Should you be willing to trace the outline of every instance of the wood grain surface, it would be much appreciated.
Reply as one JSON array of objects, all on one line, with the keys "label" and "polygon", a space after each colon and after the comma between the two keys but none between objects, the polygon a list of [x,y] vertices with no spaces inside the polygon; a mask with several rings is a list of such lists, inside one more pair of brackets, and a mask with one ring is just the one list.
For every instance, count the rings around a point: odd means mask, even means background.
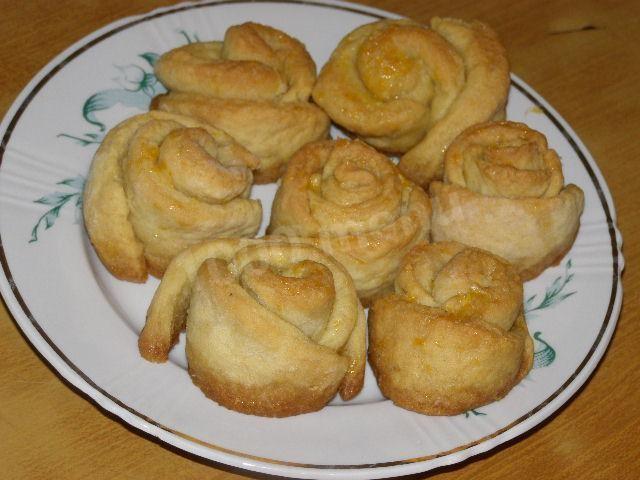
[{"label": "wood grain surface", "polygon": [[[526,81],[559,111],[594,155],[613,194],[625,246],[624,303],[617,330],[603,361],[581,391],[552,417],[532,431],[488,453],[447,468],[415,476],[411,478],[466,479],[542,478],[562,479],[640,478],[640,318],[638,262],[640,255],[639,229],[640,155],[640,2],[634,0],[612,1],[524,1],[398,0],[366,0],[361,3],[388,10],[425,22],[435,15],[480,19],[495,27],[508,50],[513,72]],[[55,373],[23,337],[4,305],[0,310],[0,479],[221,479],[262,477],[190,456],[134,431],[92,403]],[[2,0],[0,12],[0,112],[3,116],[23,87],[48,61],[77,40],[112,21],[176,2],[144,0],[29,0],[21,2]]]}]

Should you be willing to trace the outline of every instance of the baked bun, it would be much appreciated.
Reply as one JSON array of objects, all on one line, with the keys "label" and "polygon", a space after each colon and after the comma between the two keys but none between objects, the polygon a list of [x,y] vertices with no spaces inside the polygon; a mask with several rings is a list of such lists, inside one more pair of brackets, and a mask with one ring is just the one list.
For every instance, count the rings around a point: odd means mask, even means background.
[{"label": "baked bun", "polygon": [[468,126],[489,120],[503,118],[510,83],[509,68],[504,49],[492,29],[481,23],[445,18],[433,18],[429,28],[409,20],[384,20],[359,27],[342,40],[321,72],[313,91],[313,98],[329,115],[331,119],[378,149],[404,154],[398,167],[410,179],[422,186],[427,186],[430,180],[442,175],[443,152],[452,140]]},{"label": "baked bun", "polygon": [[523,287],[517,272],[505,261],[487,252],[452,242],[417,245],[407,256],[395,282],[396,293],[374,301],[369,318],[369,360],[384,395],[401,407],[429,415],[455,415],[504,397],[531,369],[533,360],[533,346],[523,315],[522,303]]},{"label": "baked bun", "polygon": [[315,64],[301,42],[274,28],[254,23],[247,23],[228,28],[223,42],[197,42],[169,51],[160,57],[155,66],[156,77],[170,90],[169,94],[156,97],[152,103],[152,108],[192,116],[225,131],[259,158],[260,163],[255,172],[255,183],[274,182],[282,173],[290,156],[305,143],[327,137],[330,121],[324,112],[308,101],[316,76]]},{"label": "baked bun", "polygon": [[433,204],[432,237],[434,241],[453,240],[490,251],[504,258],[514,265],[524,280],[533,278],[546,268],[560,260],[571,246],[577,233],[585,196],[580,188],[571,184],[565,187],[560,160],[556,152],[548,147],[545,136],[521,123],[509,122],[493,122],[470,127],[454,141],[446,152],[444,182],[432,182],[430,189]]},{"label": "baked bun", "polygon": [[257,165],[257,159],[224,132],[189,118],[163,112],[149,112],[125,120],[108,133],[94,156],[83,198],[83,210],[85,225],[91,241],[102,262],[113,275],[120,279],[138,282],[146,281],[148,273],[160,277],[173,257],[188,246],[213,237],[254,236],[259,228],[262,212],[260,201],[248,199],[252,183],[252,168]]},{"label": "baked bun", "polygon": [[344,265],[353,278],[361,300],[366,304],[375,296],[390,289],[402,258],[410,248],[428,236],[431,209],[429,200],[424,191],[401,175],[397,168],[387,157],[359,141],[337,140],[310,143],[295,154],[291,160],[273,202],[269,234],[290,237],[293,241],[313,244],[328,252]]},{"label": "baked bun", "polygon": [[366,358],[366,320],[351,279],[345,269],[332,257],[312,246],[265,240],[235,239],[220,239],[194,246],[177,256],[169,267],[152,301],[138,346],[143,357],[151,361],[163,361],[186,323],[186,353],[191,377],[207,396],[225,407],[249,414],[281,417],[322,409],[338,391],[344,400],[352,399],[362,388]]}]

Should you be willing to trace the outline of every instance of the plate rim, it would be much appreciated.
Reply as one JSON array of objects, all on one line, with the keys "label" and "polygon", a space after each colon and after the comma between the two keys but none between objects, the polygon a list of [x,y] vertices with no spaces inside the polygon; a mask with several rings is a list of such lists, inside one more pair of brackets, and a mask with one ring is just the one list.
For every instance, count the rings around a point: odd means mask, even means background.
[{"label": "plate rim", "polygon": [[[612,282],[610,299],[602,324],[593,344],[573,374],[545,400],[513,422],[489,435],[449,451],[425,457],[373,464],[357,465],[309,465],[259,457],[207,443],[167,427],[133,409],[117,398],[105,391],[86,375],[55,345],[31,313],[12,276],[0,233],[0,263],[2,267],[0,290],[12,316],[24,335],[42,358],[53,367],[57,375],[88,400],[140,431],[178,448],[212,461],[263,473],[295,475],[300,478],[333,478],[337,473],[346,478],[378,478],[422,472],[461,461],[492,449],[530,430],[553,414],[575,394],[590,377],[607,349],[616,326],[622,304],[622,289],[621,276],[625,261],[621,253],[622,239],[616,224],[616,215],[611,193],[597,164],[585,145],[569,125],[547,101],[513,73],[511,84],[537,106],[563,136],[579,158],[593,184],[605,216],[612,252]],[[336,0],[209,0],[202,2],[184,2],[116,20],[86,35],[57,55],[38,71],[17,96],[0,123],[0,173],[5,152],[12,134],[22,114],[44,86],[69,62],[106,38],[146,21],[183,11],[232,4],[270,3],[279,4],[296,4],[338,9],[378,18],[398,18],[398,14],[367,6]]]}]

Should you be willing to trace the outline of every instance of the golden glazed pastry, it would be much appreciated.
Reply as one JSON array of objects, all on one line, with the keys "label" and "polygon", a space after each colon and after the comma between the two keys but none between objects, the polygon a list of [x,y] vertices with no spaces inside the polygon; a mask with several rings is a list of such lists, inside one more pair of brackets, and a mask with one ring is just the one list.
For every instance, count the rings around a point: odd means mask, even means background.
[{"label": "golden glazed pastry", "polygon": [[332,255],[345,266],[353,278],[361,300],[366,304],[376,295],[390,288],[402,258],[410,248],[428,236],[431,209],[429,199],[422,189],[404,178],[393,163],[385,156],[360,141],[337,140],[318,142],[306,145],[292,158],[273,203],[269,233],[293,238],[297,241],[312,244],[321,248]]},{"label": "golden glazed pastry", "polygon": [[301,42],[274,28],[254,23],[246,23],[228,28],[223,42],[218,41],[193,43],[170,51],[160,57],[155,65],[155,72],[159,80],[170,90],[170,94],[157,97],[152,103],[153,108],[195,117],[225,131],[259,158],[260,162],[254,174],[256,183],[270,183],[281,176],[291,155],[305,143],[327,137],[330,121],[326,114],[308,101],[316,76],[315,64]]},{"label": "golden glazed pastry", "polygon": [[533,361],[533,344],[524,319],[522,303],[523,290],[521,280],[513,267],[503,260],[487,252],[452,242],[417,245],[406,257],[395,283],[396,293],[374,301],[369,318],[369,360],[384,395],[401,407],[429,415],[455,415],[502,398],[530,371]]},{"label": "golden glazed pastry", "polygon": [[313,91],[313,98],[333,120],[377,148],[393,152],[405,153],[399,164],[400,170],[410,179],[424,187],[433,179],[442,175],[442,160],[445,149],[462,130],[477,123],[504,118],[506,101],[510,83],[509,67],[505,52],[496,35],[488,26],[476,21],[470,23],[450,18],[432,18],[429,27],[407,20],[384,20],[359,27],[342,40],[321,72]]},{"label": "golden glazed pastry", "polygon": [[572,184],[565,186],[560,160],[555,150],[549,149],[545,136],[521,123],[507,122],[493,122],[470,127],[454,141],[446,152],[444,182],[432,182],[430,189],[433,204],[432,237],[434,241],[453,240],[490,251],[506,259],[516,267],[524,281],[533,278],[550,265],[560,260],[572,244],[577,233],[585,196],[580,188]]},{"label": "golden glazed pastry", "polygon": [[314,411],[322,408],[338,391],[344,400],[352,399],[362,388],[366,358],[366,319],[349,275],[335,259],[313,246],[251,239],[219,239],[194,246],[177,256],[167,270],[149,308],[146,324],[139,338],[139,349],[143,357],[154,362],[164,362],[179,333],[186,324],[186,351],[190,374],[194,382],[209,397],[225,407],[249,414],[280,417]]},{"label": "golden glazed pastry", "polygon": [[248,199],[252,183],[252,169],[257,163],[257,159],[225,133],[190,118],[163,112],[149,112],[125,120],[110,131],[95,154],[84,192],[83,207],[85,225],[92,243],[103,264],[116,278],[137,282],[144,282],[149,274],[160,277],[173,257],[188,246],[210,238],[255,235],[261,222],[262,211],[260,201]]}]

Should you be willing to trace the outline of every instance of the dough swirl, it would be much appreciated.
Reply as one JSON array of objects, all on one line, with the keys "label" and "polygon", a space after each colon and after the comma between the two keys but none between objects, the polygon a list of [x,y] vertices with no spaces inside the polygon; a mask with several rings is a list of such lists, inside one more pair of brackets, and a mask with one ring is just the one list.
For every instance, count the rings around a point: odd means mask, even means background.
[{"label": "dough swirl", "polygon": [[404,153],[398,166],[407,177],[422,186],[427,186],[431,179],[441,177],[443,153],[451,141],[468,126],[489,120],[503,118],[509,86],[509,68],[504,49],[491,29],[480,22],[468,22],[447,18],[433,18],[429,28],[409,20],[384,20],[359,27],[342,40],[321,72],[313,92],[313,98],[334,121],[375,147],[386,151]]},{"label": "dough swirl", "polygon": [[316,77],[315,64],[301,42],[272,27],[250,22],[230,27],[226,32],[224,41],[198,42],[174,49],[161,56],[154,69],[159,80],[170,90],[169,94],[156,97],[152,103],[152,108],[192,116],[225,131],[259,158],[260,162],[255,172],[255,183],[268,183],[276,180],[282,173],[290,156],[305,143],[326,137],[330,120],[320,109],[308,101]]},{"label": "dough swirl", "polygon": [[444,182],[433,182],[430,189],[433,203],[432,234],[434,241],[453,240],[490,251],[508,260],[518,269],[524,280],[533,278],[550,265],[559,260],[571,246],[577,233],[585,196],[580,188],[572,184],[565,186],[560,160],[555,150],[549,149],[545,136],[521,123],[509,122],[492,122],[470,127],[453,142],[446,153]]},{"label": "dough swirl", "polygon": [[522,283],[516,271],[507,262],[484,251],[453,242],[416,245],[407,256],[395,281],[396,293],[374,301],[369,320],[369,359],[383,394],[401,407],[431,415],[455,415],[501,398],[528,373],[532,366],[533,346],[522,312]]},{"label": "dough swirl", "polygon": [[163,112],[149,112],[125,120],[108,133],[95,155],[85,189],[83,209],[86,228],[92,243],[103,264],[118,278],[138,282],[146,281],[148,273],[160,277],[173,257],[188,246],[213,237],[254,236],[260,226],[262,212],[260,201],[248,199],[252,183],[252,169],[258,161],[225,133],[192,119]]},{"label": "dough swirl", "polygon": [[245,413],[268,416],[287,416],[321,409],[338,391],[343,399],[353,398],[360,390],[364,379],[366,320],[349,275],[337,261],[315,247],[270,240],[220,239],[196,245],[177,256],[171,264],[154,297],[139,342],[140,353],[148,360],[164,362],[179,333],[186,324],[186,349],[190,375],[207,396],[224,406]]},{"label": "dough swirl", "polygon": [[429,229],[430,203],[425,193],[417,186],[403,177],[388,158],[360,141],[337,140],[312,143],[305,146],[293,157],[274,200],[268,232],[320,247],[332,255],[345,266],[353,278],[362,302],[367,303],[376,295],[390,288],[403,256],[414,245],[427,237]]}]

